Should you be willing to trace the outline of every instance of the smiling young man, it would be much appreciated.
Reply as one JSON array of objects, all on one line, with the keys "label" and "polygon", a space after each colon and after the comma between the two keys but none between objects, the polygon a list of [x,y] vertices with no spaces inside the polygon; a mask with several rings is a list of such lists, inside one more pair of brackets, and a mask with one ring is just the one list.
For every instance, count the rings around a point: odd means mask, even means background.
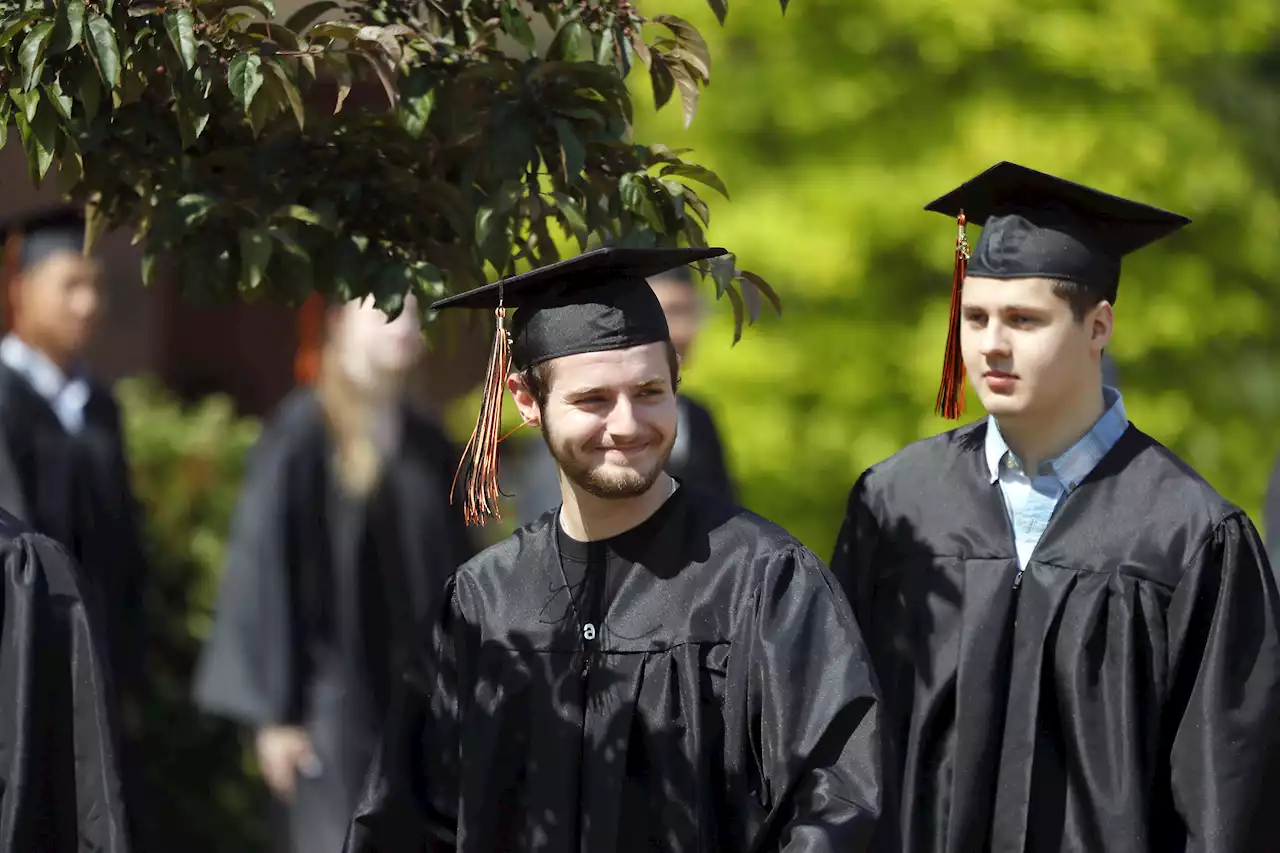
[{"label": "smiling young man", "polygon": [[[1171,452],[1129,423],[1120,394],[1101,383],[1101,359],[1113,330],[1121,257],[1187,224],[1185,218],[1003,162],[926,208],[960,218],[957,273],[953,290],[953,330],[939,407],[953,412],[967,373],[990,417],[913,445],[867,471],[853,487],[832,567],[849,591],[883,692],[887,743],[885,816],[872,847],[876,852],[1019,853],[1237,853],[1280,849],[1280,812],[1272,801],[1280,781],[1280,592],[1252,523]],[[985,227],[969,259],[965,217]]]},{"label": "smiling young man", "polygon": [[676,437],[677,362],[661,307],[644,278],[722,251],[604,249],[436,303],[438,307],[515,307],[509,388],[525,420],[540,427],[561,471],[563,505],[462,566],[446,587],[446,605],[418,661],[410,667],[347,843],[348,853],[413,853],[462,849],[474,853],[763,850],[857,853],[866,849],[879,809],[879,737],[876,695],[861,638],[838,585],[822,562],[775,524],[709,496],[692,497],[662,469]]}]

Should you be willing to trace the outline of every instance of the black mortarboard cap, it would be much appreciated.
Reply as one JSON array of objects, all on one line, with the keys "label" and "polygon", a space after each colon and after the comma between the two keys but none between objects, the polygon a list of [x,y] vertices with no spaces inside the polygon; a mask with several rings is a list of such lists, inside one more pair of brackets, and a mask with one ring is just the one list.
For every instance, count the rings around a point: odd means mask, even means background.
[{"label": "black mortarboard cap", "polygon": [[478,308],[495,310],[501,305],[516,310],[511,324],[511,365],[523,370],[545,361],[574,354],[627,348],[670,339],[665,315],[646,279],[679,267],[725,254],[725,249],[654,249],[606,247],[434,302],[432,308]]},{"label": "black mortarboard cap", "polygon": [[1122,258],[1190,223],[1187,217],[1094,189],[1004,160],[926,206],[926,210],[957,217],[963,211],[968,222],[982,226],[982,232],[968,262],[967,275],[1007,279],[1037,277],[1069,280],[1099,290],[1108,301],[1116,301]]},{"label": "black mortarboard cap", "polygon": [[7,263],[16,273],[25,270],[59,252],[83,252],[85,222],[82,210],[76,207],[58,207],[11,217],[0,224],[0,228],[6,235],[6,247],[16,247],[17,258]]}]

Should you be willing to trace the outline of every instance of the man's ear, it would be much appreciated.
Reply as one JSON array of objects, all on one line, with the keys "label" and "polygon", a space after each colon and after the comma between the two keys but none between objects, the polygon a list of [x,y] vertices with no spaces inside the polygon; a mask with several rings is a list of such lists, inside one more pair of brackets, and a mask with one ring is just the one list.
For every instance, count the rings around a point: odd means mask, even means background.
[{"label": "man's ear", "polygon": [[536,399],[519,373],[512,372],[507,379],[507,386],[524,422],[534,426],[540,426],[541,422],[540,408]]},{"label": "man's ear", "polygon": [[1102,301],[1094,308],[1086,318],[1089,328],[1091,347],[1100,353],[1110,342],[1114,329],[1114,315],[1112,305],[1107,301]]}]

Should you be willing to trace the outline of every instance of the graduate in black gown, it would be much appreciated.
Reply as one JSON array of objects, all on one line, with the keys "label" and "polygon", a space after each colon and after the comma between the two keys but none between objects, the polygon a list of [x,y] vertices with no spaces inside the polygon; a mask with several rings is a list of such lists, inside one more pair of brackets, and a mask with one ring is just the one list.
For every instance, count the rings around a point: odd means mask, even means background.
[{"label": "graduate in black gown", "polygon": [[207,711],[236,720],[253,731],[260,767],[271,790],[284,805],[289,849],[298,852],[339,851],[388,710],[392,686],[407,659],[416,624],[431,618],[445,580],[472,552],[460,512],[450,507],[449,490],[457,457],[438,427],[410,407],[403,395],[403,381],[423,350],[416,305],[408,296],[405,309],[393,323],[371,305],[353,303],[333,309],[316,386],[299,389],[281,404],[253,451],[233,527],[212,636],[201,658],[196,687],[197,703]]},{"label": "graduate in black gown", "polygon": [[1280,847],[1280,590],[1250,519],[1161,444],[1127,421],[1119,393],[1101,384],[1101,355],[1112,333],[1121,257],[1185,225],[1182,217],[1003,162],[927,208],[985,226],[970,258],[962,220],[953,293],[953,323],[938,408],[955,417],[967,374],[991,417],[910,446],[867,471],[853,487],[832,567],[851,592],[883,692],[888,745],[886,816],[872,848],[879,853],[1172,853],[1251,853]]},{"label": "graduate in black gown", "polygon": [[[677,437],[665,470],[684,486],[713,493],[730,502],[734,501],[734,492],[718,430],[711,412],[700,402],[685,392],[677,394]],[[667,320],[672,344],[680,358],[682,371],[687,368],[691,352],[705,315],[705,303],[688,267],[681,267],[650,279],[650,284],[662,307]]]},{"label": "graduate in black gown", "polygon": [[147,572],[138,507],[131,485],[123,444],[119,409],[110,389],[88,376],[81,357],[101,314],[101,265],[83,254],[84,221],[79,211],[58,208],[9,224],[3,260],[8,332],[0,342],[0,505],[38,531],[65,545],[99,591],[112,669],[123,696],[131,704],[140,700],[145,678],[146,619],[143,603]]},{"label": "graduate in black gown", "polygon": [[479,428],[467,455],[467,507],[472,518],[494,511],[497,494],[487,467],[497,430],[496,408],[508,386],[525,421],[540,426],[561,471],[564,505],[475,557],[451,579],[439,619],[404,678],[400,695],[347,843],[347,853],[415,853],[455,850],[478,853],[769,850],[857,853],[865,849],[880,809],[879,732],[876,692],[856,624],[836,581],[820,560],[778,526],[711,495],[692,493],[662,471],[674,438],[676,362],[663,313],[644,277],[721,251],[604,249],[436,303],[438,307],[517,308],[511,332],[511,377],[498,350],[492,363]]},{"label": "graduate in black gown", "polygon": [[7,853],[127,853],[131,850],[119,769],[117,714],[106,644],[96,592],[64,547],[32,531],[16,517],[0,509],[0,743],[0,851]]}]

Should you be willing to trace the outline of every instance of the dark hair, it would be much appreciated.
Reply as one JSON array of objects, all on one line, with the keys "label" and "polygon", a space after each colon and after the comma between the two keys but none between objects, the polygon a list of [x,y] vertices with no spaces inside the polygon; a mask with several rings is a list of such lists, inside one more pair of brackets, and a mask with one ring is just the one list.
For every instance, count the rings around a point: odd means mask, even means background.
[{"label": "dark hair", "polygon": [[1101,287],[1060,279],[1053,280],[1052,293],[1067,302],[1077,322],[1081,322],[1087,313],[1108,297]]},{"label": "dark hair", "polygon": [[[549,394],[552,377],[552,366],[554,360],[539,363],[518,373],[519,377],[541,408],[545,407]],[[670,341],[665,341],[671,376],[672,391],[675,391],[679,383],[679,358],[674,346]]]}]

